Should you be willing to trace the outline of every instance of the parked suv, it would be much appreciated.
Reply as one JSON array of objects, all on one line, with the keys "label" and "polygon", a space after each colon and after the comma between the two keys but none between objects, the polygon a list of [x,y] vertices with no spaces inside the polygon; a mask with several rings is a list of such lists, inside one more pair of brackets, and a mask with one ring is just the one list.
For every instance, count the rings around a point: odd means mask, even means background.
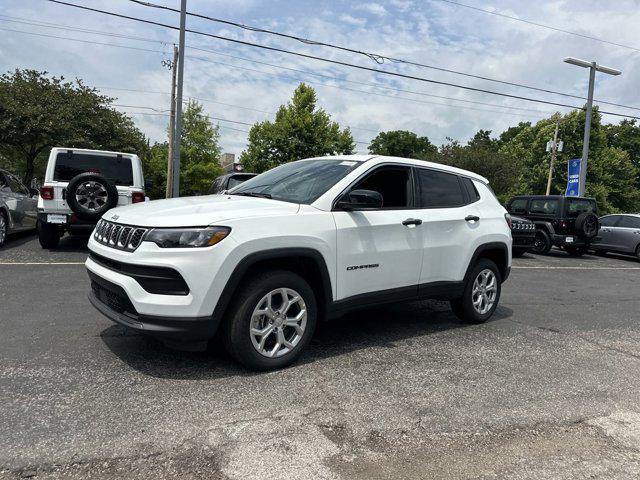
[{"label": "parked suv", "polygon": [[40,244],[44,248],[55,248],[64,232],[91,231],[102,215],[112,208],[145,201],[143,172],[140,159],[134,154],[107,151],[61,148],[53,148],[50,154],[38,203],[38,231]]},{"label": "parked suv", "polygon": [[317,320],[334,317],[356,308],[391,302],[429,298],[449,300],[456,315],[465,321],[484,322],[494,313],[511,266],[511,237],[506,212],[491,191],[485,178],[467,171],[428,162],[391,157],[354,155],[305,159],[282,165],[243,183],[225,195],[158,200],[141,206],[121,207],[103,216],[89,242],[90,255],[86,262],[92,287],[90,300],[97,309],[117,323],[164,338],[170,344],[194,348],[204,347],[220,327],[222,339],[231,355],[250,369],[265,370],[291,364],[311,339]]},{"label": "parked suv", "polygon": [[526,218],[534,222],[536,226],[536,237],[532,252],[540,254],[547,254],[553,245],[565,249],[570,255],[579,256],[585,253],[598,232],[599,224],[597,213],[597,205],[595,199],[576,197],[554,196],[516,196],[509,201],[506,207],[510,214]]},{"label": "parked suv", "polygon": [[0,247],[2,247],[8,234],[16,232],[35,229],[36,224],[37,212],[36,208],[37,202],[36,198],[38,194],[37,190],[31,190],[25,187],[20,180],[7,171],[0,169]]},{"label": "parked suv", "polygon": [[223,193],[232,188],[256,176],[256,173],[243,173],[237,172],[222,175],[216,178],[209,189],[208,194],[214,194]]}]

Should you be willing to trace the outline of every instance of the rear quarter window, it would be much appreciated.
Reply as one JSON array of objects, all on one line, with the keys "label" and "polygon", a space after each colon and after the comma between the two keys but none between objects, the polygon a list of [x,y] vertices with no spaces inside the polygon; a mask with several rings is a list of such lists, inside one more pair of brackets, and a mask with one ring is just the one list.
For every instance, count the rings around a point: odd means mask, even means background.
[{"label": "rear quarter window", "polygon": [[55,164],[53,180],[58,181],[67,182],[79,174],[89,172],[99,174],[110,180],[117,185],[128,186],[133,186],[133,172],[131,159],[129,157],[75,153],[58,153]]},{"label": "rear quarter window", "polygon": [[597,211],[596,204],[595,200],[583,199],[577,199],[567,198],[567,215],[570,217],[576,217],[580,214],[585,212],[594,213]]}]

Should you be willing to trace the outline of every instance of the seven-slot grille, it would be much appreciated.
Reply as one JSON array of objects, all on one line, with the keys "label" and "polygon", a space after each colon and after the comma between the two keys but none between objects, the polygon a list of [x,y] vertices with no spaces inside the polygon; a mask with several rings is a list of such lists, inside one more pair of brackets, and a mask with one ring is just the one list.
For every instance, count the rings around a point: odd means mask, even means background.
[{"label": "seven-slot grille", "polygon": [[100,243],[116,249],[130,251],[134,251],[140,244],[144,235],[149,229],[117,224],[101,219],[96,226],[94,233],[94,239]]}]

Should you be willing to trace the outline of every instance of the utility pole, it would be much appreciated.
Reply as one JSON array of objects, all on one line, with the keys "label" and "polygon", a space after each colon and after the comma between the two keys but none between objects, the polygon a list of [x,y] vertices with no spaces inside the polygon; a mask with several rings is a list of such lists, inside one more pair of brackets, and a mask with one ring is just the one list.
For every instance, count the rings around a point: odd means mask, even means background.
[{"label": "utility pole", "polygon": [[585,128],[583,142],[583,149],[580,167],[579,196],[584,196],[586,184],[586,176],[589,147],[593,97],[596,70],[597,71],[616,76],[623,73],[619,70],[599,65],[595,61],[590,62],[572,57],[566,57],[563,62],[590,69],[588,93],[586,109]]},{"label": "utility pole", "polygon": [[550,190],[552,181],[554,165],[556,159],[556,155],[557,151],[562,151],[563,147],[563,142],[558,143],[558,134],[560,119],[559,115],[557,115],[554,136],[553,140],[547,144],[547,152],[551,147],[551,156],[546,193],[547,196],[550,195]]},{"label": "utility pole", "polygon": [[182,106],[183,90],[184,68],[185,35],[186,21],[186,8],[187,0],[181,0],[180,26],[178,56],[177,86],[176,109],[175,107],[176,114],[174,136],[173,167],[173,180],[172,197],[179,197],[180,187],[180,154],[182,126]]},{"label": "utility pole", "polygon": [[176,105],[176,71],[178,59],[178,47],[174,44],[173,55],[173,61],[171,65],[172,73],[171,98],[169,129],[169,139],[168,150],[167,169],[166,198],[171,198],[173,194],[173,157],[175,133]]}]

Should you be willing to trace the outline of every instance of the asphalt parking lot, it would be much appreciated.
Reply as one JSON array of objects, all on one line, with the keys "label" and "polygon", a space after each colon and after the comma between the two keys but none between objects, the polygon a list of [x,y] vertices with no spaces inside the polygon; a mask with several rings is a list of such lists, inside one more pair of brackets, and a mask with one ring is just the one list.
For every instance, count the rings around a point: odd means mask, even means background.
[{"label": "asphalt parking lot", "polygon": [[443,303],[425,302],[367,310],[327,324],[319,331],[301,362],[289,369],[265,374],[247,373],[218,351],[191,353],[171,351],[157,341],[124,330],[101,316],[87,302],[89,285],[83,264],[86,252],[83,238],[65,237],[55,253],[41,250],[34,235],[12,238],[0,252],[0,478],[132,478],[335,479],[431,478],[518,479],[639,478],[640,472],[640,263],[629,258],[587,256],[577,259],[555,251],[548,257],[527,256],[516,260],[495,318],[482,326],[459,323]]}]

